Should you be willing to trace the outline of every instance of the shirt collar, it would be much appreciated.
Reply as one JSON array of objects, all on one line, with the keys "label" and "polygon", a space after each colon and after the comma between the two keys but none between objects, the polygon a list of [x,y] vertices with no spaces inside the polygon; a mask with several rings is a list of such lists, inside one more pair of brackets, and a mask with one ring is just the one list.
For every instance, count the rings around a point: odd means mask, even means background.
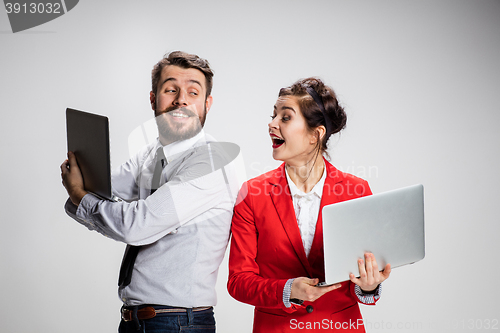
[{"label": "shirt collar", "polygon": [[309,193],[305,193],[299,189],[297,187],[291,179],[289,175],[286,166],[285,169],[285,173],[292,197],[297,196],[301,197],[311,195],[315,195],[320,198],[321,198],[326,177],[326,165],[325,165],[322,176],[318,182],[312,189]]},{"label": "shirt collar", "polygon": [[[168,163],[169,163],[176,158],[180,156],[185,152],[194,147],[194,146],[198,141],[202,140],[205,136],[203,128],[199,133],[192,137],[186,140],[176,141],[165,146],[163,146],[164,153],[166,157]],[[157,141],[157,148],[154,150],[162,146],[158,138]]]}]

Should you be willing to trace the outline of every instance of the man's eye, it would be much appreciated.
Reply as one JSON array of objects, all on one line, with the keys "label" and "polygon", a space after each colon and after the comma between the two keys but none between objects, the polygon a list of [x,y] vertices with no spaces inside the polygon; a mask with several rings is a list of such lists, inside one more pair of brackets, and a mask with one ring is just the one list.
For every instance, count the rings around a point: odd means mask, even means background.
[{"label": "man's eye", "polygon": [[192,95],[195,96],[199,95],[198,94],[198,93],[194,91],[189,93]]},{"label": "man's eye", "polygon": [[177,91],[174,89],[166,89],[165,92],[170,93],[174,93]]}]

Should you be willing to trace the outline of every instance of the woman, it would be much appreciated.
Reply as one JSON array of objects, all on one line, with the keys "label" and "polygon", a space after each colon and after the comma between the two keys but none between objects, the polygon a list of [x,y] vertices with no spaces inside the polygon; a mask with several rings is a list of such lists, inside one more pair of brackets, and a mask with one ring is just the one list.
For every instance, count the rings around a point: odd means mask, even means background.
[{"label": "woman", "polygon": [[291,86],[280,90],[269,127],[273,150],[273,158],[285,162],[278,168],[246,182],[240,192],[232,222],[232,236],[229,269],[228,291],[235,299],[255,306],[253,332],[295,332],[302,329],[310,332],[337,329],[347,332],[365,332],[358,303],[374,304],[380,296],[380,283],[390,276],[390,264],[380,273],[375,258],[369,253],[358,261],[359,279],[351,273],[350,280],[332,286],[318,287],[317,284],[324,281],[324,265],[321,210],[323,206],[372,194],[366,181],[349,174],[341,172],[324,159],[329,137],[343,129],[347,118],[332,89],[315,77],[297,81]]}]

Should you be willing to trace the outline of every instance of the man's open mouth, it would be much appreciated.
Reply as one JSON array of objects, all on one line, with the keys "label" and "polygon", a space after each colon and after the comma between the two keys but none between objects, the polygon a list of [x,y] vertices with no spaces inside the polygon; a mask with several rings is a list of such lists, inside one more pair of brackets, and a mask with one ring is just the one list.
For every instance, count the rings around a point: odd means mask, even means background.
[{"label": "man's open mouth", "polygon": [[196,115],[194,112],[186,108],[180,108],[169,111],[168,110],[168,114],[173,117],[180,118],[184,118],[195,117]]},{"label": "man's open mouth", "polygon": [[182,112],[174,111],[173,111],[169,114],[173,117],[187,118],[191,117],[190,116]]}]

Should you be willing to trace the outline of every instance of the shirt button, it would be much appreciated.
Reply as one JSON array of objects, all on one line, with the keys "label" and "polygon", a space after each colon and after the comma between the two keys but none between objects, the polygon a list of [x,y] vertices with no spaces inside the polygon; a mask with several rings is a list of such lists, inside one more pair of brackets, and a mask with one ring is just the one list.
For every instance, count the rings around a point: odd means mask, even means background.
[{"label": "shirt button", "polygon": [[308,313],[312,313],[314,309],[312,305],[308,305],[306,308],[306,310]]}]

